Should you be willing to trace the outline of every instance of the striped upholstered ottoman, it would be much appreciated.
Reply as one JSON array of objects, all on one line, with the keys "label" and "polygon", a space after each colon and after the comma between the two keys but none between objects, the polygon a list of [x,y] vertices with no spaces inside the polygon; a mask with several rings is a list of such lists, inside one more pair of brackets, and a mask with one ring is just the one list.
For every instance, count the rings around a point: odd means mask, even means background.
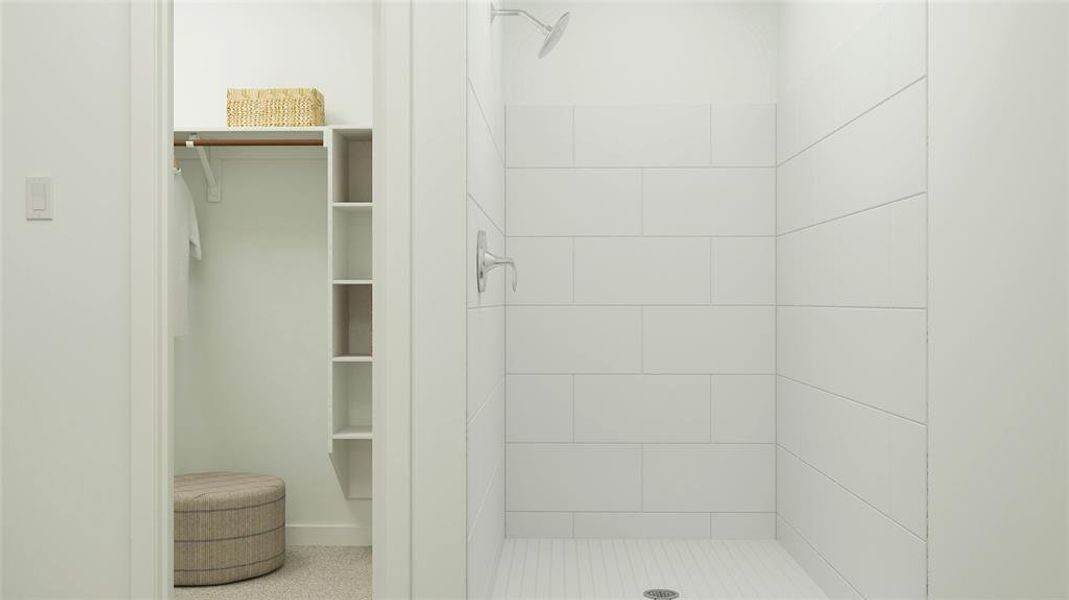
[{"label": "striped upholstered ottoman", "polygon": [[174,579],[177,586],[211,585],[233,582],[266,574],[282,566],[285,559],[285,487],[283,479],[265,475],[225,472],[178,475],[174,482]]}]

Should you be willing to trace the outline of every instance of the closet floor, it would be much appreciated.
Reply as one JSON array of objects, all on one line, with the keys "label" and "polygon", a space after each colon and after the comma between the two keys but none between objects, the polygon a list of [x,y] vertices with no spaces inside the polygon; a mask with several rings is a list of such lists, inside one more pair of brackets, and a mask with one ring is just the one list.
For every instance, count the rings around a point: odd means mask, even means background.
[{"label": "closet floor", "polygon": [[529,599],[547,600],[642,599],[646,589],[669,589],[678,592],[680,600],[715,599],[805,600],[826,598],[823,593],[776,540],[542,539],[507,539],[501,555],[492,598],[496,600]]},{"label": "closet floor", "polygon": [[193,587],[175,587],[174,600],[371,600],[371,547],[288,546],[285,566],[276,571],[261,577],[225,585]]}]

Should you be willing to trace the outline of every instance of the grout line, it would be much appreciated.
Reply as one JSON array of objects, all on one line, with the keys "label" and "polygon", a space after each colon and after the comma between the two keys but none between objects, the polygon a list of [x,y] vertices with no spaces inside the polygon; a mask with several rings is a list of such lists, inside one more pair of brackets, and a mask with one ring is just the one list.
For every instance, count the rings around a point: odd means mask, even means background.
[{"label": "grout line", "polygon": [[639,359],[639,373],[646,374],[645,363],[645,311],[647,307],[644,305],[639,305],[640,310],[639,313],[640,318],[639,335],[640,341],[639,348],[640,354]]},{"label": "grout line", "polygon": [[699,440],[695,441],[665,441],[643,440],[629,440],[625,441],[618,440],[614,441],[577,441],[573,442],[563,441],[551,441],[547,442],[531,441],[513,441],[505,442],[509,445],[538,446],[637,446],[641,445],[656,446],[698,446],[705,447],[712,446],[735,447],[741,446],[768,447],[773,447],[777,444],[770,442],[707,442]]},{"label": "grout line", "polygon": [[[777,373],[773,377],[773,421],[772,426],[773,440],[778,448],[779,442],[779,385],[778,381],[780,340],[779,313],[780,300],[779,285],[779,244],[780,240],[779,229],[779,173],[780,167],[777,163],[777,168],[773,172],[773,228],[775,232],[773,254],[773,294],[776,307],[773,316],[773,370]],[[779,516],[779,480],[780,470],[778,458],[779,453],[774,451],[773,462],[773,505],[776,515]],[[773,160],[778,163],[779,150],[779,105],[775,104],[773,112]],[[774,535],[778,538],[778,532],[774,528]]]},{"label": "grout line", "polygon": [[[812,543],[809,539],[804,536],[791,522],[777,512],[777,521],[780,520],[794,531],[795,535],[806,544],[819,559],[847,585],[854,591],[858,598],[866,598],[854,585],[851,581],[844,576]],[[814,580],[814,583],[817,588],[823,590]],[[807,570],[805,574],[809,575]]]},{"label": "grout line", "polygon": [[571,244],[571,297],[571,306],[576,304],[575,298],[576,282],[576,241],[574,237],[570,238]]},{"label": "grout line", "polygon": [[571,107],[572,112],[571,127],[571,167],[575,169],[576,163],[576,107],[573,103]]},{"label": "grout line", "polygon": [[668,511],[660,510],[656,511],[622,510],[599,511],[595,510],[574,511],[562,510],[509,510],[508,513],[564,514],[575,515],[616,514],[636,514],[659,515],[667,514],[671,515],[675,514],[698,515],[717,515],[721,514],[732,515],[772,515],[777,514],[772,511],[711,511],[706,510],[692,511],[677,511],[679,510]]},{"label": "grout line", "polygon": [[709,282],[709,305],[715,305],[714,290],[714,283],[716,279],[716,263],[715,240],[711,236],[708,240],[709,242],[709,252],[710,264],[709,273],[710,277]]},{"label": "grout line", "polygon": [[501,380],[494,386],[487,396],[479,405],[467,420],[466,427],[470,427],[489,404],[497,390],[505,385],[505,376],[503,376]]},{"label": "grout line", "polygon": [[502,237],[506,237],[501,225],[500,225],[491,217],[478,199],[473,195],[469,191],[466,195],[469,200],[476,205],[476,206],[486,219]]},{"label": "grout line", "polygon": [[[736,303],[712,304],[700,302],[692,303],[652,303],[648,304],[630,303],[621,303],[617,304],[607,303],[577,303],[573,304],[561,303],[521,304],[509,304],[508,307],[520,307],[529,308],[546,307],[607,308],[635,307],[644,308],[764,308],[775,309],[775,304],[740,304]],[[834,308],[850,308],[848,307],[830,307]],[[872,307],[859,307],[863,309]],[[906,311],[915,309],[902,309]]]},{"label": "grout line", "polygon": [[868,207],[827,219],[808,225],[796,228],[791,230],[778,233],[776,237],[780,237],[796,233],[823,225],[855,216],[868,212],[887,207],[891,205],[924,196],[929,192],[925,190]]},{"label": "grout line", "polygon": [[927,73],[909,83],[849,120],[787,158],[779,162],[776,166],[781,167],[826,140],[830,138],[888,102],[927,78]]},{"label": "grout line", "polygon": [[715,402],[714,397],[715,393],[714,386],[714,375],[708,375],[709,391],[709,413],[710,417],[709,422],[709,444],[716,443],[714,434],[716,419],[714,412],[715,410]]},{"label": "grout line", "polygon": [[776,238],[778,234],[707,234],[686,234],[640,233],[638,234],[528,234],[509,235],[510,238],[553,239],[613,239],[617,238],[632,239],[644,238],[649,239],[724,239],[747,238]]},{"label": "grout line", "polygon": [[777,374],[770,372],[715,372],[705,371],[697,372],[693,371],[687,372],[667,372],[663,371],[653,372],[645,374],[634,371],[602,372],[581,372],[551,371],[509,371],[505,375],[568,375],[597,376],[633,376],[646,375],[669,376],[705,376],[709,375],[724,376],[774,376]]},{"label": "grout line", "polygon": [[640,481],[639,479],[640,486],[640,496],[639,513],[646,513],[645,498],[645,469],[646,449],[646,445],[640,445]]},{"label": "grout line", "polygon": [[[482,101],[473,83],[470,78],[466,78],[468,86],[476,102],[476,107],[478,108],[482,121],[485,126],[502,168],[506,167],[505,155],[503,149],[498,146],[498,142],[493,132],[493,128],[490,124],[482,105]],[[503,105],[503,111],[507,108]]]},{"label": "grout line", "polygon": [[571,374],[571,404],[572,414],[571,423],[572,443],[576,443],[576,436],[575,432],[576,426],[576,395],[575,391],[576,387],[576,374]]},{"label": "grout line", "polygon": [[908,528],[893,517],[882,510],[816,466],[807,461],[788,448],[783,446],[778,446],[781,450],[792,456],[801,463],[822,476],[832,483],[846,492],[897,526],[912,537],[921,542],[927,544],[927,540],[921,537]]},{"label": "grout line", "polygon": [[927,428],[927,424],[889,411],[855,399],[831,391],[798,379],[793,378],[782,374],[778,374],[779,377],[841,399],[843,399],[887,416],[895,418],[909,423]]},{"label": "grout line", "polygon": [[875,310],[886,311],[891,310],[914,311],[921,311],[926,310],[926,307],[905,306],[889,306],[867,305],[833,305],[811,304],[780,304],[776,307],[793,308],[806,308],[829,309],[858,310]]},{"label": "grout line", "polygon": [[731,165],[706,165],[696,164],[674,165],[634,163],[632,164],[610,165],[556,166],[541,166],[537,165],[515,166],[508,166],[506,168],[521,171],[573,171],[596,170],[611,170],[632,171],[641,169],[655,171],[710,170],[773,170],[777,169],[777,164]]}]

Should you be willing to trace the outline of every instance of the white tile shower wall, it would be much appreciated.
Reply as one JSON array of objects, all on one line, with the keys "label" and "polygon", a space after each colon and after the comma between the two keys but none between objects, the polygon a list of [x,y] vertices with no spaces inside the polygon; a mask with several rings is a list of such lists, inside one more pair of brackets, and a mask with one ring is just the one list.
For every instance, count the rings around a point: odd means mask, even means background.
[{"label": "white tile shower wall", "polygon": [[505,360],[505,280],[499,271],[491,278],[484,293],[478,293],[474,271],[476,234],[479,230],[486,231],[490,250],[497,253],[505,252],[504,147],[504,111],[501,76],[501,31],[490,26],[491,3],[487,0],[470,0],[467,4],[467,58],[468,95],[467,102],[468,258],[467,365],[468,415],[467,438],[468,451],[467,494],[468,597],[474,599],[490,598],[496,566],[505,537]]},{"label": "white tile shower wall", "polygon": [[507,353],[507,535],[523,537],[568,537],[769,538],[775,536],[774,474],[775,454],[775,110],[771,105],[568,106],[507,106],[506,216],[508,249],[520,268],[520,288],[506,291]]},{"label": "white tile shower wall", "polygon": [[781,100],[778,106],[777,233],[777,537],[832,598],[924,598],[926,594],[927,413],[926,380],[927,340],[927,96],[925,74],[926,3],[811,3],[791,1],[781,7]]}]

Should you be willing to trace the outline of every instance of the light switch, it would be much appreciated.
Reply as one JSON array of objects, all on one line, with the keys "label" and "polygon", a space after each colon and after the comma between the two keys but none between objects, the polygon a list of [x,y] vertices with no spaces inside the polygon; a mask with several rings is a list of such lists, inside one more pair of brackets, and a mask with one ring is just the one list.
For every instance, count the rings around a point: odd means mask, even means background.
[{"label": "light switch", "polygon": [[26,220],[53,220],[53,186],[51,178],[45,177],[27,177],[26,182]]}]

